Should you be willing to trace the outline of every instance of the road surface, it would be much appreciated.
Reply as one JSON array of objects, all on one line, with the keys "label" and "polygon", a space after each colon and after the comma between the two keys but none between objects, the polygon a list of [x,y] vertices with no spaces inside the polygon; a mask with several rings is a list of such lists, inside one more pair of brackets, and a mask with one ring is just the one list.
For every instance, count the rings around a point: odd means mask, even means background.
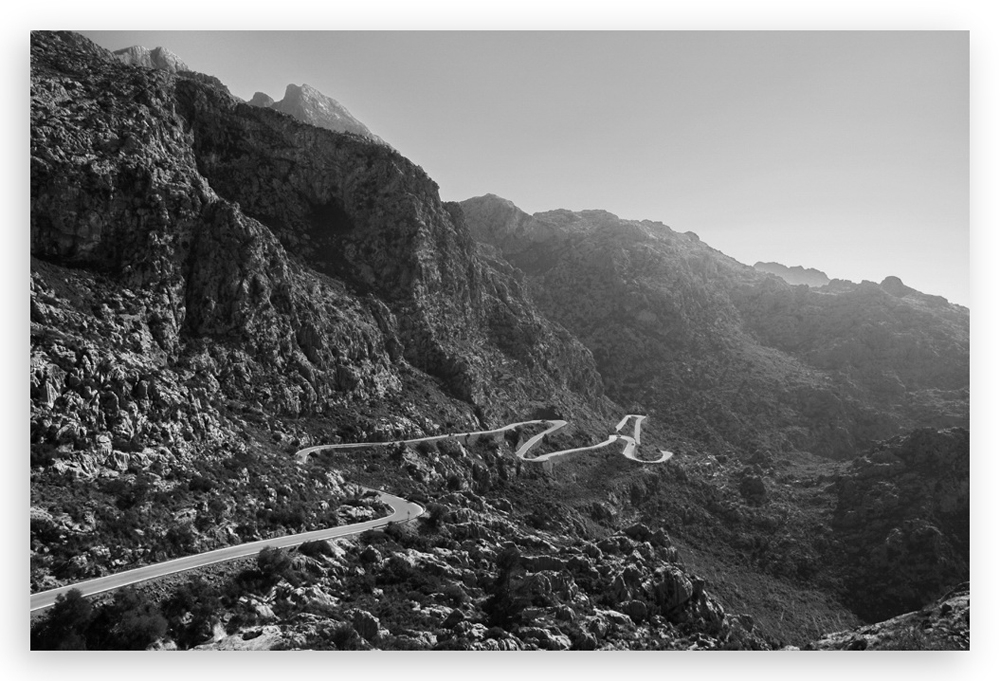
[{"label": "road surface", "polygon": [[[296,546],[309,541],[334,539],[356,535],[367,530],[386,526],[391,523],[413,519],[423,514],[424,510],[420,505],[381,491],[379,498],[393,510],[389,516],[369,521],[240,544],[138,568],[111,575],[32,594],[30,598],[30,611],[36,611],[52,606],[57,597],[73,589],[79,589],[84,596],[94,595],[137,583],[256,554],[265,547],[284,548]],[[350,443],[312,446],[299,450],[294,457],[303,464],[312,453],[325,450],[342,450],[437,441],[454,438],[469,442],[470,438],[494,436],[522,426],[548,424],[548,428],[527,440],[515,453],[516,458],[529,462],[543,463],[557,457],[606,447],[619,440],[624,440],[626,444],[623,454],[626,458],[642,463],[662,463],[673,455],[663,450],[659,459],[648,461],[640,459],[634,453],[639,442],[640,426],[645,416],[627,415],[616,427],[616,433],[626,424],[629,418],[636,418],[634,437],[613,434],[605,441],[596,445],[553,452],[533,458],[527,458],[527,454],[547,435],[565,427],[568,423],[563,420],[536,420],[514,423],[493,430],[433,436],[399,441],[364,443]]]},{"label": "road surface", "polygon": [[296,546],[310,541],[334,539],[355,535],[368,530],[386,526],[391,523],[409,520],[422,515],[424,510],[420,505],[386,493],[380,493],[379,498],[394,510],[389,516],[369,521],[256,541],[227,547],[151,565],[30,595],[30,611],[36,611],[53,605],[57,597],[73,589],[78,589],[86,596],[97,594],[129,585],[178,573],[209,565],[254,555],[266,547],[285,548]]}]

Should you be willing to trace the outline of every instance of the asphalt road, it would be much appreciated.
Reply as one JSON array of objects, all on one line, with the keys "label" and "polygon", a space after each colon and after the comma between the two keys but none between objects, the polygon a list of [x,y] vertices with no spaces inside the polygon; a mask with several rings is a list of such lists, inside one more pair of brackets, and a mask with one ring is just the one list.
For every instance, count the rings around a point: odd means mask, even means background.
[{"label": "asphalt road", "polygon": [[296,546],[309,541],[333,539],[355,535],[370,529],[386,526],[394,522],[406,521],[421,515],[425,511],[420,505],[386,493],[380,493],[378,498],[392,508],[393,512],[388,516],[365,522],[245,543],[151,565],[34,594],[30,597],[30,611],[36,611],[53,605],[57,597],[73,589],[78,589],[86,596],[97,594],[129,585],[178,573],[209,565],[254,555],[266,547],[284,548]]}]

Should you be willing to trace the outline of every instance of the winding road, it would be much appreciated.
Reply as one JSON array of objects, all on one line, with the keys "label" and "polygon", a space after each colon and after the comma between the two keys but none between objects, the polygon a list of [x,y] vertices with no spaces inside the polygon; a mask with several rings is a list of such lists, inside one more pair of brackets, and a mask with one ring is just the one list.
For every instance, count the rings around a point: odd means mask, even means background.
[{"label": "winding road", "polygon": [[384,492],[379,494],[379,499],[391,507],[393,511],[390,515],[370,521],[261,540],[227,547],[155,564],[30,595],[30,611],[36,611],[53,605],[57,597],[75,588],[81,591],[84,596],[94,595],[133,584],[214,564],[258,554],[264,547],[288,548],[312,541],[342,538],[420,516],[425,511],[420,505]]},{"label": "winding road", "polygon": [[[392,514],[374,520],[250,542],[158,563],[37,593],[30,595],[30,612],[38,611],[52,606],[58,597],[76,588],[85,596],[94,595],[138,583],[218,563],[246,557],[256,554],[266,547],[289,548],[311,541],[343,538],[397,522],[411,520],[423,514],[425,509],[417,504],[381,491],[378,498],[392,509]],[[544,463],[556,457],[603,448],[619,440],[625,441],[626,445],[622,453],[628,459],[647,464],[664,462],[672,456],[671,452],[661,450],[659,459],[650,461],[639,459],[634,452],[640,441],[640,428],[644,415],[626,415],[616,428],[616,433],[597,445],[558,451],[531,458],[526,456],[544,437],[565,427],[568,423],[563,420],[536,420],[514,423],[493,430],[435,436],[386,442],[352,443],[313,446],[301,449],[294,455],[297,461],[304,463],[312,453],[327,450],[344,450],[455,439],[468,443],[481,438],[499,435],[522,426],[548,424],[548,428],[528,439],[515,453],[516,458],[527,462]],[[636,418],[633,437],[617,434],[630,418]]]}]

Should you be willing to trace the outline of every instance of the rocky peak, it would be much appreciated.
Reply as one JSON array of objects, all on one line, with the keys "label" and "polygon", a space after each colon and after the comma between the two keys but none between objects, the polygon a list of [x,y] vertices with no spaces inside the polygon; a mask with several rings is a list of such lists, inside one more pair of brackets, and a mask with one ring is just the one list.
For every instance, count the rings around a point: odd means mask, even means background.
[{"label": "rocky peak", "polygon": [[776,262],[758,262],[753,266],[756,270],[776,275],[791,285],[806,285],[812,287],[820,287],[829,284],[831,280],[824,272],[813,268],[804,268],[800,266],[788,267]]},{"label": "rocky peak", "polygon": [[132,46],[114,51],[114,56],[124,63],[143,67],[160,69],[173,73],[190,71],[189,67],[174,53],[162,47],[157,47],[151,50],[142,46]]},{"label": "rocky peak", "polygon": [[488,194],[460,202],[474,236],[478,241],[496,246],[502,250],[511,242],[525,236],[531,216],[520,209],[513,202],[493,194]]},{"label": "rocky peak", "polygon": [[251,105],[266,108],[271,108],[274,104],[274,99],[262,92],[257,91],[248,103]]},{"label": "rocky peak", "polygon": [[292,116],[301,122],[337,132],[352,133],[380,143],[385,144],[383,140],[373,133],[340,103],[307,84],[298,85],[288,84],[283,100],[276,101],[265,93],[257,92],[249,103],[254,106],[273,109]]}]

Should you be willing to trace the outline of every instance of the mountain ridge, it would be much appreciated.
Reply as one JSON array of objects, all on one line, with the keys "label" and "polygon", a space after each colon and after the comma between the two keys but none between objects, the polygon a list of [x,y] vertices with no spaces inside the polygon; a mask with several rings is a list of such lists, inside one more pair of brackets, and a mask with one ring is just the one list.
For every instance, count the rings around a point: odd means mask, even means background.
[{"label": "mountain ridge", "polygon": [[[344,542],[260,553],[255,559],[94,601],[65,600],[32,629],[33,647],[380,649],[771,649],[857,624],[844,584],[862,583],[881,614],[933,599],[941,579],[963,578],[963,543],[942,551],[933,531],[961,534],[961,510],[928,492],[947,473],[947,490],[961,490],[968,431],[939,428],[967,423],[966,316],[893,280],[812,294],[760,273],[661,223],[620,220],[608,211],[552,211],[527,220],[510,202],[495,207],[505,244],[477,243],[483,212],[441,200],[435,181],[392,148],[354,134],[331,131],[240,100],[211,75],[130,65],[76,34],[36,32],[31,37],[30,522],[31,587],[33,591],[212,548],[369,519],[385,512],[368,490],[381,488],[425,506],[427,517]],[[540,432],[529,425],[484,442],[447,436],[513,421],[559,418],[571,424],[538,443],[544,452],[586,447],[605,439],[623,413],[644,414],[642,448],[674,452],[669,461],[653,468],[606,451],[561,457],[550,467],[515,459],[517,448]],[[828,559],[845,540],[862,552],[885,544],[906,546],[913,582],[883,581],[882,553],[854,574]],[[906,484],[883,496],[863,491],[890,467],[911,466]],[[294,453],[319,444],[385,443],[299,462]],[[915,422],[936,427],[864,452],[863,442]],[[841,425],[847,434],[826,455],[865,454],[843,463],[798,449],[830,439]],[[859,489],[877,518],[860,534],[848,512]],[[897,515],[877,515],[894,497],[903,500]],[[910,337],[902,332],[926,322],[934,334]],[[861,401],[874,393],[888,405],[882,412]],[[439,443],[401,444],[426,435],[445,436]],[[931,566],[941,555],[954,562],[946,571]]]},{"label": "mountain ridge", "polygon": [[[717,444],[784,449],[801,447],[832,456],[850,457],[879,440],[921,425],[968,427],[968,310],[937,297],[919,293],[890,276],[883,284],[834,282],[822,288],[801,290],[733,259],[687,234],[679,233],[658,222],[622,220],[605,211],[548,211],[529,216],[508,201],[489,195],[460,202],[475,237],[499,249],[509,262],[526,273],[533,294],[543,311],[579,337],[593,351],[610,397],[619,400],[639,399],[650,410],[666,409],[671,418],[686,424],[682,431]],[[931,409],[942,412],[934,422],[926,423]],[[747,402],[740,394],[745,392],[759,396]]]}]

